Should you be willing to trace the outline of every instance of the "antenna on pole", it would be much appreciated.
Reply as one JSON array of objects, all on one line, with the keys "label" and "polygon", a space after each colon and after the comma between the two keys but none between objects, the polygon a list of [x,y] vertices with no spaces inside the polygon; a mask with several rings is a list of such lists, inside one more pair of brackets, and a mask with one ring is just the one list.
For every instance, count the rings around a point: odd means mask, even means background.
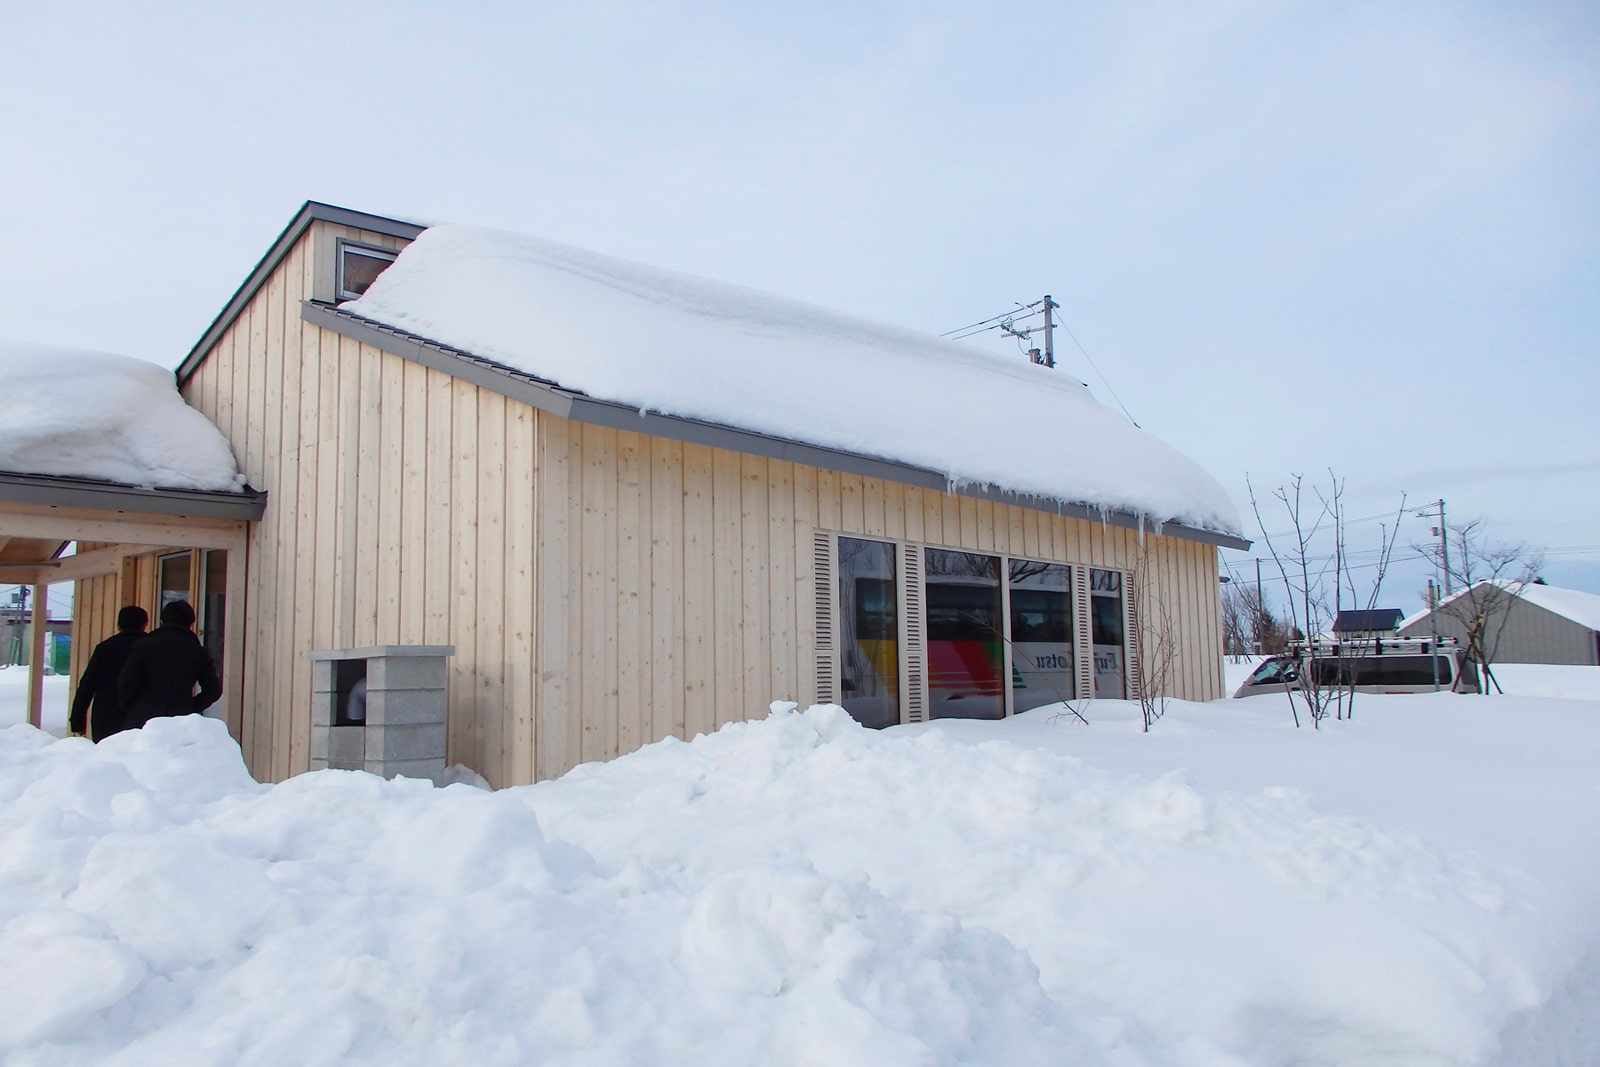
[{"label": "antenna on pole", "polygon": [[1044,317],[1044,325],[1019,331],[1013,324],[1013,320],[1010,316],[995,325],[1001,331],[1022,340],[1029,340],[1033,334],[1043,331],[1044,337],[1044,348],[1042,354],[1039,348],[1034,347],[1027,350],[1031,362],[1050,368],[1055,368],[1053,337],[1054,324],[1052,311],[1060,307],[1047,293],[1042,301],[1024,306],[1022,310],[1029,311],[1035,308],[1039,308]]}]

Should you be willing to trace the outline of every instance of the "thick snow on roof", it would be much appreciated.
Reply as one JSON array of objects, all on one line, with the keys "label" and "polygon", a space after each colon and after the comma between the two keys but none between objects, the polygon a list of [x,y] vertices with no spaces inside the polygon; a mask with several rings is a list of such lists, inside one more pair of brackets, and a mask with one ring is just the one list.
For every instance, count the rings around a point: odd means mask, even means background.
[{"label": "thick snow on roof", "polygon": [[[1528,584],[1521,589],[1519,596],[1527,602],[1568,619],[1592,630],[1600,630],[1600,596],[1580,591],[1538,584]],[[1402,629],[1428,618],[1428,611],[1424,609],[1402,621]],[[1453,600],[1466,595],[1467,589],[1448,599]]]},{"label": "thick snow on roof", "polygon": [[184,403],[171,370],[128,356],[0,340],[0,471],[106,480],[135,486],[224,491],[238,490],[244,484],[227,441],[204,415]]},{"label": "thick snow on roof", "polygon": [[348,311],[493,360],[594,398],[934,469],[956,483],[984,484],[1236,534],[1241,524],[1227,492],[1192,461],[1101,405],[1071,376],[962,345],[742,288],[665,271],[526,236],[446,224],[425,231]]}]

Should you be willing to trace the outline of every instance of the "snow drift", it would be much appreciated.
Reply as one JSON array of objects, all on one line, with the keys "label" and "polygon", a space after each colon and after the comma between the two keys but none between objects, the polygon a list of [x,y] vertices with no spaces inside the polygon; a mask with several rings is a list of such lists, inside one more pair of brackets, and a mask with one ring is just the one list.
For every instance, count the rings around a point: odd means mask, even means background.
[{"label": "snow drift", "polygon": [[959,1064],[1271,1065],[1293,1063],[1562,1065],[1594,1062],[1600,926],[1600,817],[1592,801],[1600,727],[1596,702],[1441,695],[1365,698],[1353,722],[1297,732],[1271,700],[1174,705],[1152,735],[1139,734],[1137,706],[1094,701],[1087,728],[1040,709],[1001,723],[951,721],[873,733],[833,706],[776,714],[685,743],[670,740],[540,785],[494,792],[332,770],[266,787],[251,781],[221,723],[196,717],[160,721],[97,745],[18,726],[0,731],[0,1056],[15,1064]]}]

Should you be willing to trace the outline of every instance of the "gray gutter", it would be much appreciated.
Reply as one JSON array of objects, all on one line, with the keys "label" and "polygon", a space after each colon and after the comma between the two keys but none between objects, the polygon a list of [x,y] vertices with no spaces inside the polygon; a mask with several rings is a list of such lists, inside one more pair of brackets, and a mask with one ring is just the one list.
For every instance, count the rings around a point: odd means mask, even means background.
[{"label": "gray gutter", "polygon": [[1143,529],[1167,536],[1229,548],[1248,549],[1252,543],[1243,538],[1173,522],[1159,523],[1127,512],[1107,510],[1080,503],[977,484],[951,485],[949,479],[938,471],[896,461],[828,448],[695,419],[650,412],[615,402],[594,399],[532,375],[328,305],[308,301],[301,304],[301,320],[573,421],[623,430],[847,473],[878,478],[937,491],[1030,508],[1128,529]]},{"label": "gray gutter", "polygon": [[186,356],[175,372],[179,386],[186,382],[215,343],[254,297],[273,271],[313,222],[324,221],[411,240],[424,230],[425,226],[308,200],[283,231]]},{"label": "gray gutter", "polygon": [[164,488],[145,488],[107,481],[5,472],[0,472],[0,502],[72,507],[226,520],[260,521],[265,508],[267,493],[248,489],[237,493]]}]

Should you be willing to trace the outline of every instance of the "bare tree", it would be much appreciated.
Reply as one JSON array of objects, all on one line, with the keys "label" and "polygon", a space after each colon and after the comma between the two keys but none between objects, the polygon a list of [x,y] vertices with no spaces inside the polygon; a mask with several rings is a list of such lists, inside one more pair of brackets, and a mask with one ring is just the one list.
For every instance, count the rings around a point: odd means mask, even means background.
[{"label": "bare tree", "polygon": [[[1447,584],[1460,586],[1464,591],[1439,603],[1436,611],[1461,632],[1460,641],[1467,649],[1469,661],[1481,669],[1489,682],[1503,693],[1491,670],[1512,608],[1526,587],[1537,578],[1543,562],[1539,554],[1525,544],[1491,543],[1484,538],[1482,517],[1463,524],[1448,526],[1443,543],[1413,546],[1419,554],[1432,562],[1447,579]],[[1489,695],[1489,685],[1483,685],[1480,692]]]},{"label": "bare tree", "polygon": [[1253,644],[1252,635],[1253,613],[1242,588],[1231,583],[1224,586],[1220,601],[1220,609],[1224,643],[1224,652],[1232,661],[1237,662],[1252,653]]},{"label": "bare tree", "polygon": [[1133,651],[1139,683],[1137,698],[1141,706],[1144,732],[1148,732],[1155,721],[1164,715],[1170,700],[1169,693],[1175,678],[1176,664],[1181,655],[1176,626],[1169,600],[1161,591],[1163,573],[1150,549],[1150,541],[1141,529],[1137,554],[1130,573],[1130,613],[1134,632]]},{"label": "bare tree", "polygon": [[[1345,484],[1330,468],[1328,487],[1309,486],[1299,473],[1270,493],[1279,503],[1290,530],[1287,534],[1270,534],[1253,484],[1246,476],[1251,503],[1263,541],[1282,582],[1292,629],[1298,631],[1303,668],[1285,689],[1297,727],[1301,724],[1299,704],[1303,704],[1314,728],[1330,716],[1345,717],[1353,710],[1355,664],[1348,661],[1364,654],[1365,644],[1340,642],[1338,653],[1330,659],[1318,657],[1318,637],[1326,633],[1347,599],[1351,607],[1361,603],[1349,559],[1343,499]],[[1378,569],[1364,602],[1369,609],[1376,604],[1395,544],[1404,507],[1403,494],[1392,530],[1385,524],[1380,540]],[[1319,553],[1315,546],[1332,537],[1333,553]]]},{"label": "bare tree", "polygon": [[1221,607],[1227,653],[1234,656],[1269,655],[1283,651],[1289,639],[1288,632],[1267,603],[1261,591],[1255,586],[1234,581],[1224,587]]}]

